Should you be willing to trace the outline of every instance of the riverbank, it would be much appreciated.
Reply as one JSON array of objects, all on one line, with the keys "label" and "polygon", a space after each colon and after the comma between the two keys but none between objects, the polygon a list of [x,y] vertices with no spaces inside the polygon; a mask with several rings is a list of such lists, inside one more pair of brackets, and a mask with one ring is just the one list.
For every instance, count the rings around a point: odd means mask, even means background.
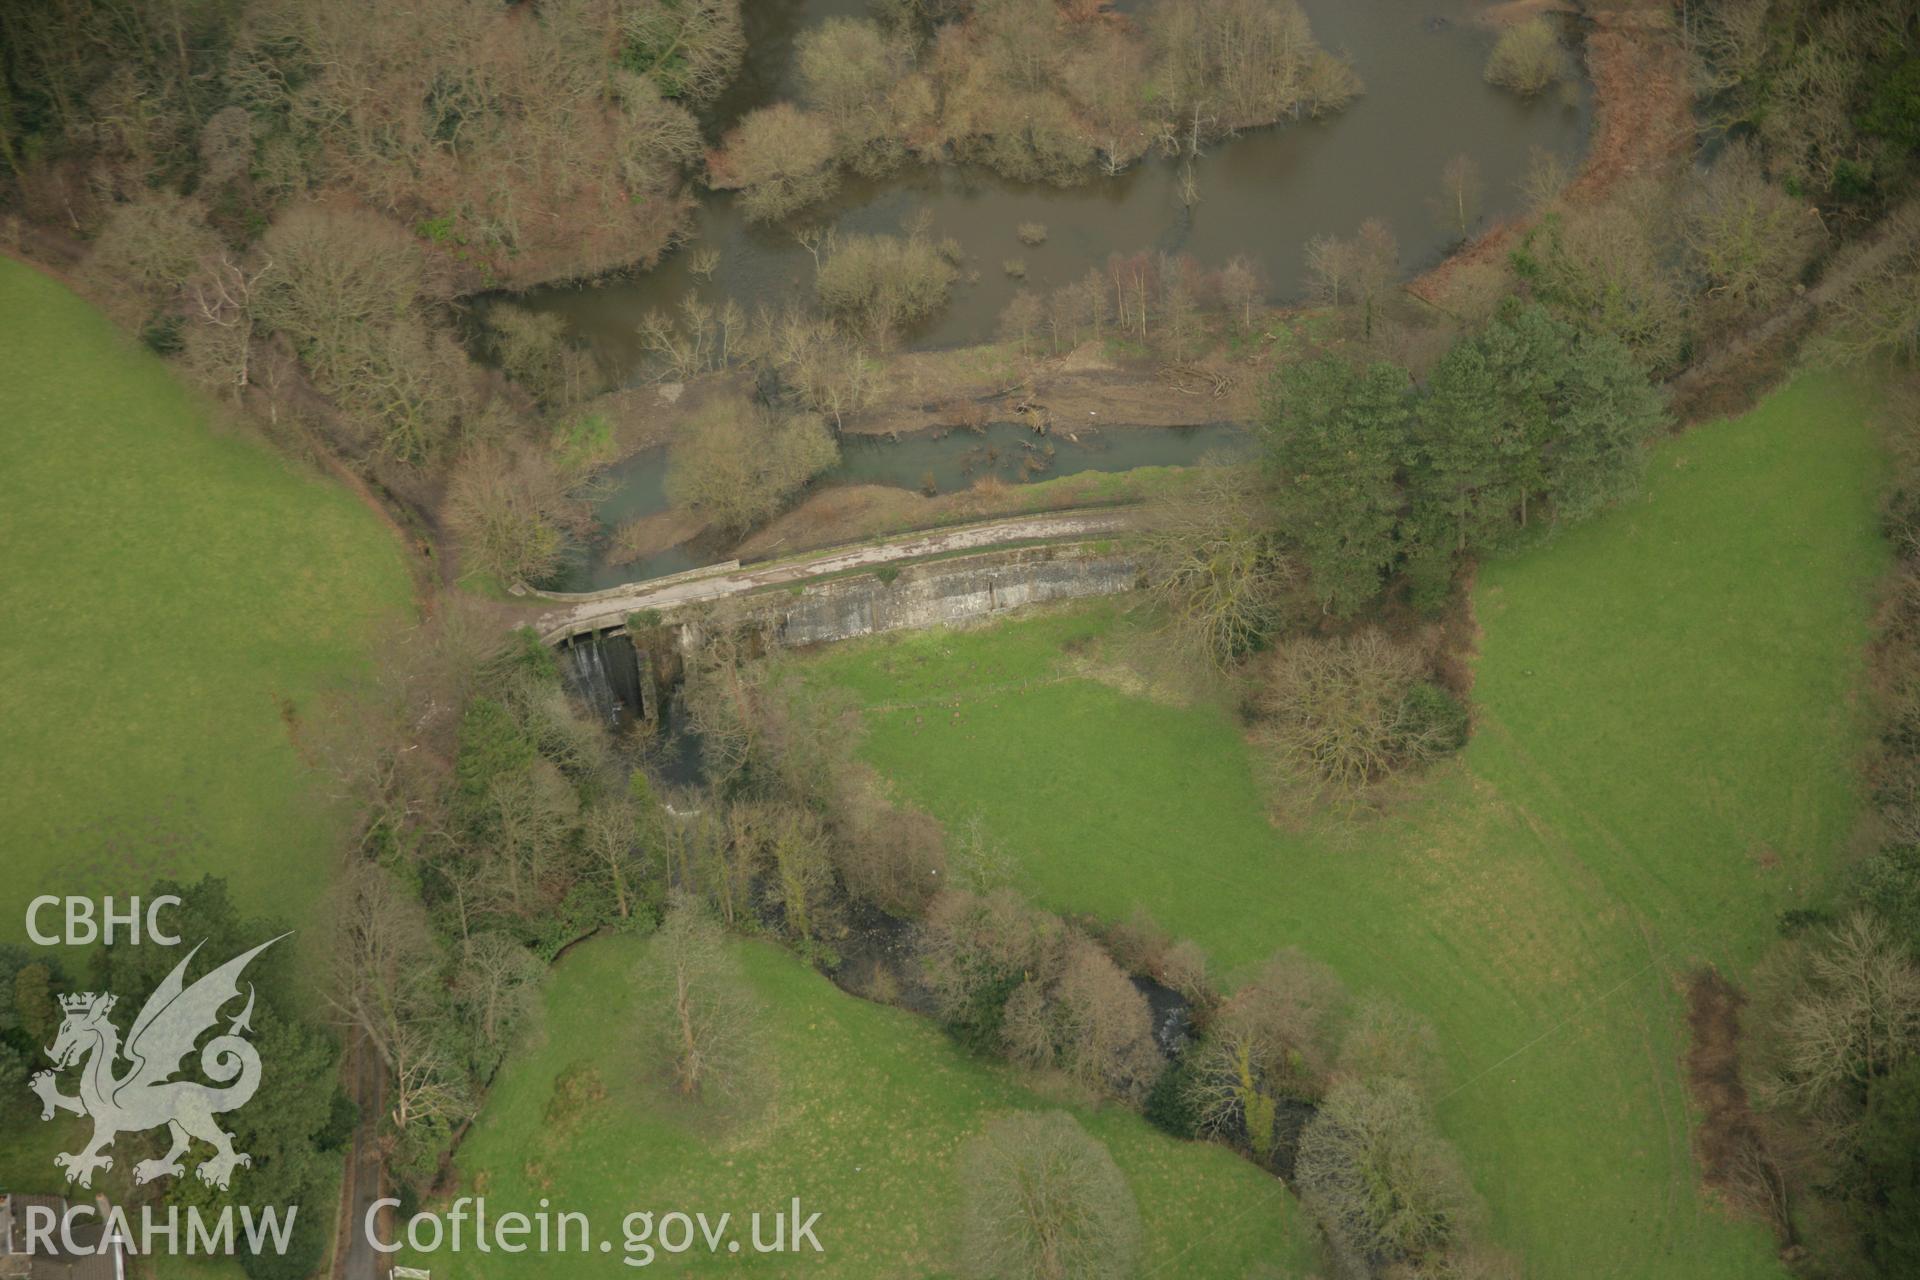
[{"label": "riverbank", "polygon": [[[1687,59],[1670,0],[1628,0],[1621,5],[1584,4],[1579,11],[1591,25],[1584,39],[1585,69],[1593,90],[1593,127],[1585,160],[1553,203],[1557,208],[1583,207],[1601,203],[1628,181],[1664,172],[1684,159],[1695,133]],[[1406,284],[1408,294],[1445,312],[1457,309],[1459,292],[1479,289],[1476,274],[1506,271],[1506,256],[1538,218],[1533,212],[1500,221],[1434,267]]]}]

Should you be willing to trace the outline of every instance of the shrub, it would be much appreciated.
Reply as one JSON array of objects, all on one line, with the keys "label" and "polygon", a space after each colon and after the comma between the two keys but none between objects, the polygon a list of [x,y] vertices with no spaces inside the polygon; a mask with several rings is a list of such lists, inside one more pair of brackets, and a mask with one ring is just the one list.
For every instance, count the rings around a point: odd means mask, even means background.
[{"label": "shrub", "polygon": [[916,809],[895,806],[886,798],[876,777],[866,770],[842,768],[831,801],[836,866],[850,894],[898,917],[918,916],[946,881],[946,850],[944,832],[932,817]]},{"label": "shrub", "polygon": [[1524,96],[1536,95],[1572,74],[1571,62],[1552,25],[1545,18],[1533,18],[1509,27],[1500,35],[1489,57],[1484,74],[1488,82]]},{"label": "shrub", "polygon": [[1141,1219],[1131,1190],[1103,1144],[1092,1138],[1065,1112],[1014,1114],[995,1118],[962,1150],[959,1170],[963,1197],[961,1247],[963,1272],[976,1280],[1114,1280],[1134,1273],[1141,1243]]},{"label": "shrub", "polygon": [[1400,768],[1437,757],[1458,732],[1458,722],[1428,694],[1412,697],[1425,671],[1419,654],[1373,628],[1344,638],[1295,638],[1276,646],[1266,664],[1255,734],[1287,781],[1314,793],[1349,798]]},{"label": "shrub", "polygon": [[1370,1080],[1392,1078],[1404,1081],[1428,1097],[1441,1076],[1438,1038],[1431,1024],[1419,1015],[1381,997],[1371,996],[1360,1001],[1342,1038],[1335,1067],[1342,1077]]},{"label": "shrub", "polygon": [[1170,1135],[1184,1139],[1193,1139],[1203,1136],[1199,1126],[1199,1116],[1193,1104],[1190,1081],[1190,1068],[1185,1060],[1177,1060],[1166,1068],[1155,1082],[1144,1103],[1143,1114],[1148,1121]]},{"label": "shrub", "polygon": [[1030,247],[1036,247],[1044,243],[1048,237],[1048,228],[1044,223],[1030,221],[1020,223],[1016,229],[1016,235],[1020,242]]},{"label": "shrub", "polygon": [[1282,1099],[1313,1100],[1332,1056],[1331,1037],[1334,1022],[1346,996],[1332,971],[1292,951],[1273,956],[1255,980],[1235,994],[1211,1021],[1201,1042],[1187,1057],[1186,1086],[1196,1125],[1204,1132],[1245,1144],[1259,1160],[1267,1160],[1274,1154],[1279,1107]]},{"label": "shrub", "polygon": [[749,221],[771,223],[830,196],[839,183],[833,164],[834,141],[831,127],[823,117],[782,102],[750,112],[724,139],[721,150],[710,159],[708,182],[717,189],[740,189],[740,208]]},{"label": "shrub", "polygon": [[1194,1004],[1204,1004],[1211,998],[1212,992],[1208,983],[1206,954],[1199,944],[1190,939],[1182,939],[1173,943],[1166,951],[1161,961],[1158,980]]},{"label": "shrub", "polygon": [[1057,950],[1062,933],[1058,920],[1033,908],[1010,890],[1000,889],[984,896],[958,890],[943,891],[928,906],[917,943],[923,973],[943,1021],[964,1042],[979,1050],[998,1050],[1005,1003],[1029,969],[1037,965],[1044,954]]},{"label": "shrub", "polygon": [[818,268],[815,281],[817,297],[827,310],[848,318],[873,338],[887,338],[944,307],[956,272],[932,244],[921,238],[855,234],[842,238]]},{"label": "shrub", "polygon": [[1165,1066],[1153,1042],[1151,1013],[1144,996],[1096,943],[1083,935],[1069,938],[1063,956],[1046,955],[1036,971],[1010,995],[1005,1006],[1002,1033],[1009,1053],[1017,1061],[1036,1068],[1059,1068],[1084,1086],[1137,1103]]},{"label": "shrub", "polygon": [[1402,750],[1415,758],[1424,759],[1456,751],[1466,744],[1469,732],[1469,715],[1466,706],[1448,690],[1429,681],[1414,686],[1403,699],[1400,707]]},{"label": "shrub", "polygon": [[1345,1254],[1418,1264],[1430,1261],[1453,1246],[1480,1215],[1480,1205],[1455,1151],[1439,1134],[1415,1090],[1403,1080],[1338,1082],[1302,1136],[1295,1174],[1303,1196],[1338,1249]]},{"label": "shrub", "polygon": [[813,477],[838,462],[838,448],[819,417],[809,414],[783,414],[740,400],[724,400],[700,413],[671,448],[666,493],[675,504],[693,508],[721,529],[737,532],[771,516]]}]

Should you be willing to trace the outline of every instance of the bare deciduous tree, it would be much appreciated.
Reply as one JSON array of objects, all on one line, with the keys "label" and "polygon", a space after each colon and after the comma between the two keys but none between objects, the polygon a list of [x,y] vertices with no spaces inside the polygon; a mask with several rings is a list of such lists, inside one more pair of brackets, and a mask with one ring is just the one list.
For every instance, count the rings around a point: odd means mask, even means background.
[{"label": "bare deciduous tree", "polygon": [[447,522],[459,536],[469,568],[491,575],[508,586],[519,582],[538,583],[554,574],[564,562],[574,532],[585,518],[584,506],[545,453],[528,448],[482,444],[468,450],[455,466],[446,501]]},{"label": "bare deciduous tree", "polygon": [[1387,224],[1378,218],[1363,221],[1355,238],[1348,240],[1323,235],[1311,239],[1306,247],[1310,292],[1317,302],[1336,308],[1352,307],[1361,318],[1363,333],[1371,337],[1376,316],[1398,268],[1399,251],[1397,241]]},{"label": "bare deciduous tree", "polygon": [[1693,267],[1706,282],[1706,297],[1713,314],[1725,324],[1777,306],[1791,292],[1796,276],[1827,239],[1817,209],[1767,179],[1757,150],[1743,141],[1728,146],[1684,208],[1684,241]]},{"label": "bare deciduous tree", "polygon": [[1844,1086],[1860,1086],[1920,1049],[1920,968],[1877,916],[1856,911],[1808,953],[1803,990],[1789,1006],[1780,1032],[1784,1073],[1782,1094],[1787,1098],[1812,1105]]},{"label": "bare deciduous tree", "polygon": [[588,811],[582,826],[582,838],[584,849],[614,898],[618,914],[623,921],[631,916],[638,881],[645,874],[646,860],[640,837],[641,816],[637,805],[625,796],[599,802]]},{"label": "bare deciduous tree", "polygon": [[639,974],[647,995],[647,1013],[652,1031],[668,1064],[675,1087],[684,1096],[723,1100],[737,1100],[764,1071],[758,1033],[758,1007],[718,925],[693,900],[677,895],[653,941]]},{"label": "bare deciduous tree", "polygon": [[456,959],[452,993],[457,1004],[464,1009],[484,1044],[496,1052],[503,1052],[511,1034],[533,1011],[542,967],[537,959],[509,935],[498,932],[483,932],[468,939],[461,955]]},{"label": "bare deciduous tree", "polygon": [[1297,591],[1296,576],[1282,554],[1254,473],[1245,467],[1214,465],[1202,467],[1192,487],[1155,500],[1146,526],[1143,570],[1150,600],[1164,614],[1177,639],[1209,663],[1223,670],[1262,644],[1287,612],[1289,596]]},{"label": "bare deciduous tree", "polygon": [[1408,697],[1425,673],[1419,653],[1372,628],[1346,637],[1290,639],[1276,646],[1267,661],[1266,685],[1259,697],[1261,717],[1254,733],[1287,781],[1337,800],[1351,799],[1366,787],[1405,765],[1421,763],[1449,750],[1443,727],[1416,716]]},{"label": "bare deciduous tree", "polygon": [[1257,309],[1265,302],[1266,283],[1257,262],[1244,255],[1235,255],[1218,273],[1217,286],[1222,304],[1242,333],[1252,332]]},{"label": "bare deciduous tree", "polygon": [[356,860],[335,888],[329,902],[332,972],[327,999],[341,1020],[361,1030],[387,1063],[397,1071],[403,1030],[425,1018],[431,1006],[430,991],[438,966],[437,948],[419,900],[395,882],[390,872],[374,863]]},{"label": "bare deciduous tree", "polygon": [[1908,207],[1892,216],[1883,232],[1885,243],[1860,245],[1833,267],[1833,274],[1844,281],[1827,305],[1825,347],[1833,355],[1850,363],[1889,354],[1911,363],[1920,362],[1920,212]]}]

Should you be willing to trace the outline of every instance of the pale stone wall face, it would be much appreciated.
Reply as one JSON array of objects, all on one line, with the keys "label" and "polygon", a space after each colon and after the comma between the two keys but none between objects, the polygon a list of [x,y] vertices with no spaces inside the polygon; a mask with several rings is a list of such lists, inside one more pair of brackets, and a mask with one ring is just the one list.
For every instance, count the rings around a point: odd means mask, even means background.
[{"label": "pale stone wall face", "polygon": [[1081,549],[1036,548],[907,567],[890,584],[868,574],[812,585],[801,595],[782,592],[752,599],[745,611],[770,625],[782,643],[796,646],[831,642],[895,630],[968,623],[1032,604],[1123,593],[1134,588],[1139,570],[1135,557],[1121,552],[1089,553]]}]

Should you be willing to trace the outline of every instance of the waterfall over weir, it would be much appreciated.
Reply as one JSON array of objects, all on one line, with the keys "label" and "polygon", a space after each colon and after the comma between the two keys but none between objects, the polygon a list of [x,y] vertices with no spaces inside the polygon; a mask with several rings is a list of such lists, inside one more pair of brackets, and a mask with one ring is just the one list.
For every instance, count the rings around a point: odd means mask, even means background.
[{"label": "waterfall over weir", "polygon": [[652,718],[649,667],[625,633],[609,632],[574,636],[556,649],[561,671],[571,692],[603,723],[616,731],[630,726],[635,720]]}]

